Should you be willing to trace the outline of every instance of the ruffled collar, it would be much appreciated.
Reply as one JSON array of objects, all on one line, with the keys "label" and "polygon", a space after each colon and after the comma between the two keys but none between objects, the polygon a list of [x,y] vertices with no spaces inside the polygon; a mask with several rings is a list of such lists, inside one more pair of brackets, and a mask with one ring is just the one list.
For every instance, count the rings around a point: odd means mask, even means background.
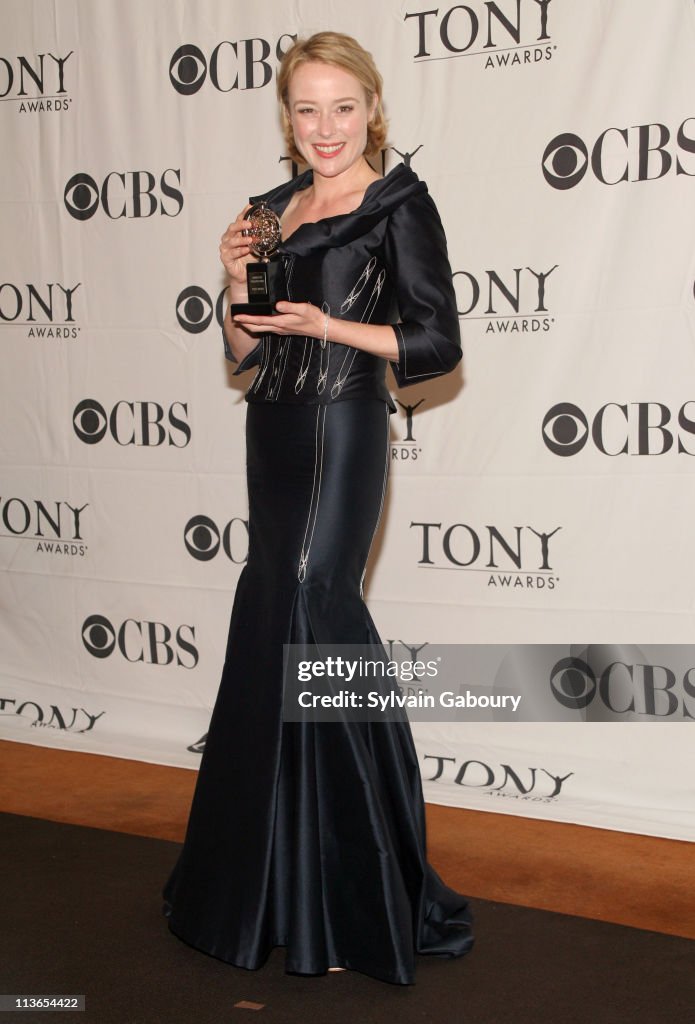
[{"label": "ruffled collar", "polygon": [[[326,218],[316,222],[300,225],[279,248],[279,252],[302,256],[325,249],[342,246],[364,235],[383,219],[413,196],[427,192],[426,183],[420,180],[412,169],[401,163],[395,167],[385,176],[372,182],[366,189],[361,203],[354,211]],[[295,192],[308,188],[313,182],[313,171],[309,169],[295,178],[262,195],[249,198],[253,204],[264,200],[280,217],[284,211]]]}]

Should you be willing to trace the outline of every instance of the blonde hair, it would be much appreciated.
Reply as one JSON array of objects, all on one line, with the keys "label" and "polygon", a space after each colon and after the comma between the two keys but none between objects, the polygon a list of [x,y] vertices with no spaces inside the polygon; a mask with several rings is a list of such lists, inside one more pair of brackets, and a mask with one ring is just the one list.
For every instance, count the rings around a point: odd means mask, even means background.
[{"label": "blonde hair", "polygon": [[297,40],[289,50],[284,54],[277,77],[277,92],[281,107],[282,126],[288,153],[295,160],[302,162],[302,158],[296,147],[289,111],[289,85],[293,74],[302,63],[319,62],[341,68],[354,76],[364,88],[369,108],[376,97],[376,107],[367,127],[367,143],[364,153],[368,156],[374,155],[385,145],[387,126],[382,105],[383,81],[372,56],[353,37],[340,33],[327,31],[314,34],[306,40]]}]

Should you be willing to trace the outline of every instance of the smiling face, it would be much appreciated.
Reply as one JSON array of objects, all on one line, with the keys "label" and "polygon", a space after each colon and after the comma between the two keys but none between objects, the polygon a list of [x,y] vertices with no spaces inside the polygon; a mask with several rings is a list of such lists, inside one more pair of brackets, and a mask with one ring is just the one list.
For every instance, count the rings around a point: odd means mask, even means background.
[{"label": "smiling face", "polygon": [[306,163],[317,173],[327,177],[334,177],[344,172],[361,160],[367,144],[367,126],[376,106],[376,96],[370,105],[364,88],[354,76],[340,67],[320,62],[306,62],[299,65],[290,79],[288,94],[288,113],[293,129],[296,147]]}]

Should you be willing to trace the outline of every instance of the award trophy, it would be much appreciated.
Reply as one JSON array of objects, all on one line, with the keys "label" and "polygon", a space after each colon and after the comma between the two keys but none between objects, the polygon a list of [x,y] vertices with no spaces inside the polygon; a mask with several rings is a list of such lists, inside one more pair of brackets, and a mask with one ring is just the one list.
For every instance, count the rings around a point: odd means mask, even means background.
[{"label": "award trophy", "polygon": [[275,254],[281,239],[281,228],[279,218],[263,201],[250,209],[245,219],[251,221],[253,226],[244,230],[244,234],[251,238],[249,244],[251,253],[261,261],[246,264],[248,303],[233,303],[231,307],[232,315],[240,313],[255,313],[261,315],[271,315],[275,313],[275,302],[287,299],[287,293],[283,261]]}]

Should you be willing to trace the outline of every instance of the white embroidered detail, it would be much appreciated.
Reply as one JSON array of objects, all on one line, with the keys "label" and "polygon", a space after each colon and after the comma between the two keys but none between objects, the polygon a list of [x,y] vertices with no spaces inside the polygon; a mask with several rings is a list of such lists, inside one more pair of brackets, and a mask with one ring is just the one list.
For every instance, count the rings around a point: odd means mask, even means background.
[{"label": "white embroidered detail", "polygon": [[270,342],[267,336],[263,336],[262,341],[262,360],[261,365],[248,390],[256,392],[260,386],[269,364],[270,356]]},{"label": "white embroidered detail", "polygon": [[[299,372],[296,380],[294,389],[296,394],[300,392],[305,384],[311,360],[311,354],[313,347],[313,339],[305,337]],[[306,356],[308,350],[310,356]]]},{"label": "white embroidered detail", "polygon": [[327,405],[318,405],[317,410],[315,445],[315,461],[313,483],[308,515],[298,567],[298,582],[303,582],[306,576],[310,551],[317,519],[319,503],[323,461],[325,416]]},{"label": "white embroidered detail", "polygon": [[288,361],[290,357],[290,351],[292,344],[292,337],[287,337],[283,343],[283,361],[280,366],[279,373],[277,380],[277,386],[275,389],[275,401],[277,401],[277,396],[280,392],[281,385],[285,376],[285,372],[288,367]]},{"label": "white embroidered detail", "polygon": [[[358,350],[353,348],[351,353],[346,353],[331,390],[331,397],[336,398],[340,393],[348,378],[352,366],[357,354]],[[376,279],[370,296],[362,316],[360,322],[370,322],[372,314],[380,296],[386,276],[386,271],[382,269]]]},{"label": "white embroidered detail", "polygon": [[295,256],[282,256],[285,272],[286,287],[289,301],[293,301],[291,293],[291,283],[294,270],[295,260]]},{"label": "white embroidered detail", "polygon": [[322,350],[317,385],[317,393],[321,394],[325,389],[327,383],[328,371],[328,362],[324,367],[323,362],[323,352]]},{"label": "white embroidered detail", "polygon": [[284,338],[279,351],[278,357],[273,368],[273,377],[271,380],[269,389],[267,393],[267,397],[276,400],[281,389],[282,380],[284,375],[288,360],[292,338],[289,336]]},{"label": "white embroidered detail", "polygon": [[342,304],[339,311],[340,316],[349,311],[359,297],[373,271],[376,264],[376,257],[372,256],[362,272],[358,280]]}]

